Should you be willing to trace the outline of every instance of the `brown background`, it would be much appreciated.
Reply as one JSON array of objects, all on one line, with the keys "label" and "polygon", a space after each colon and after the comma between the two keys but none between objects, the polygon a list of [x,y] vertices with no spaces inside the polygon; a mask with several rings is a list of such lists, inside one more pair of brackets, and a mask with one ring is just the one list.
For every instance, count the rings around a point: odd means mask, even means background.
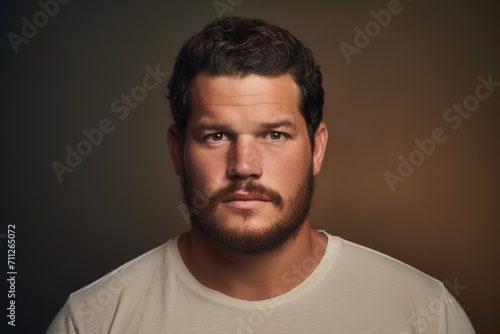
[{"label": "brown background", "polygon": [[[313,226],[395,257],[440,280],[455,281],[465,286],[457,297],[480,334],[498,332],[499,268],[499,125],[500,87],[455,131],[442,119],[444,111],[474,93],[480,75],[500,82],[499,5],[493,1],[401,1],[402,11],[348,63],[338,45],[343,41],[353,45],[354,27],[362,27],[373,19],[369,11],[386,9],[387,1],[278,1],[245,0],[225,14],[263,18],[290,30],[313,50],[323,71],[326,100],[324,120],[329,127],[330,139],[323,171],[318,178],[312,216]],[[2,43],[2,133],[4,193],[2,224],[16,223],[18,282],[17,333],[42,332],[71,292],[87,284],[125,262],[158,245],[188,228],[179,212],[179,186],[168,156],[165,134],[170,118],[164,82],[122,121],[110,109],[111,102],[141,83],[148,65],[170,71],[181,42],[218,16],[211,0],[198,1],[114,1],[101,2],[75,1],[60,7],[59,12],[15,55],[6,37]],[[66,145],[74,146],[84,138],[80,131],[94,129],[105,116],[117,126],[88,157],[59,183],[50,165],[54,161],[64,162]],[[436,127],[442,128],[448,137],[404,183],[397,184],[395,193],[389,189],[382,173],[397,170],[399,154],[407,157],[416,147],[413,140],[427,138]],[[3,9],[2,33],[20,33],[23,15],[29,18],[40,9],[35,1],[22,4],[12,1]]]}]

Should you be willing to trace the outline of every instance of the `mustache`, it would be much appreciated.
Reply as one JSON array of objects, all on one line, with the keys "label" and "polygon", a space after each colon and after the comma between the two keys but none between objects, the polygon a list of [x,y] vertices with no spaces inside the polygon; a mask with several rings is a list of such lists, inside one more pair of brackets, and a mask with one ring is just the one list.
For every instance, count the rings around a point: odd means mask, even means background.
[{"label": "mustache", "polygon": [[254,194],[258,194],[266,197],[276,206],[281,209],[284,207],[284,202],[282,196],[278,192],[263,185],[254,181],[250,181],[246,182],[242,181],[233,182],[226,186],[220,189],[216,190],[213,194],[209,199],[209,205],[213,206],[227,197],[238,191],[244,191],[248,193]]}]

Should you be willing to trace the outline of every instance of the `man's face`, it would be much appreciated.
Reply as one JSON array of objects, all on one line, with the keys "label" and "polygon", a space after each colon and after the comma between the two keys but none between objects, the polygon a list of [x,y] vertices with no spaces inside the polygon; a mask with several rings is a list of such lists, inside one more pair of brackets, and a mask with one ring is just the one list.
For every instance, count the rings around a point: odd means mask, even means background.
[{"label": "man's face", "polygon": [[299,109],[299,88],[290,75],[271,78],[254,75],[242,78],[226,77],[212,77],[200,73],[193,82],[190,93],[191,114],[186,128],[184,146],[174,164],[181,178],[186,204],[192,209],[191,218],[194,226],[224,248],[240,253],[257,253],[272,250],[282,245],[296,234],[307,217],[313,191],[313,176],[319,172],[319,166],[315,166],[305,121]]}]

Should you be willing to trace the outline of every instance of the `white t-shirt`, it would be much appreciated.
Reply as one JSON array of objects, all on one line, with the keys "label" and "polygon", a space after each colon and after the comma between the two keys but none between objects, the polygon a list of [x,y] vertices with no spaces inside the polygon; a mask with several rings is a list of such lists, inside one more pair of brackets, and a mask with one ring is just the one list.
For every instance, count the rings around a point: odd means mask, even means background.
[{"label": "white t-shirt", "polygon": [[[49,328],[46,334],[92,333],[147,334],[170,333],[218,333],[222,334],[281,333],[371,333],[397,334],[420,333],[475,333],[464,311],[444,287],[442,283],[403,263],[375,251],[327,234],[328,242],[325,253],[311,275],[295,288],[277,297],[261,301],[246,301],[230,297],[200,284],[190,273],[181,259],[175,238],[120,267],[102,278],[72,294]],[[285,273],[282,279],[288,283],[297,280],[301,269],[313,264],[313,259],[306,259],[298,266]]]}]

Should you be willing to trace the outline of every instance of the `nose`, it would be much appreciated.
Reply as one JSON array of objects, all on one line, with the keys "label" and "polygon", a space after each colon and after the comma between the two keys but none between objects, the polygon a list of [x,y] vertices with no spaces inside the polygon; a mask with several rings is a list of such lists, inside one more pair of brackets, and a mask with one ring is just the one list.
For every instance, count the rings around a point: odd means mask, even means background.
[{"label": "nose", "polygon": [[227,174],[230,179],[234,179],[243,180],[249,178],[257,179],[261,177],[263,171],[258,152],[258,147],[252,138],[239,138],[232,142],[229,153],[229,159],[227,167]]}]

